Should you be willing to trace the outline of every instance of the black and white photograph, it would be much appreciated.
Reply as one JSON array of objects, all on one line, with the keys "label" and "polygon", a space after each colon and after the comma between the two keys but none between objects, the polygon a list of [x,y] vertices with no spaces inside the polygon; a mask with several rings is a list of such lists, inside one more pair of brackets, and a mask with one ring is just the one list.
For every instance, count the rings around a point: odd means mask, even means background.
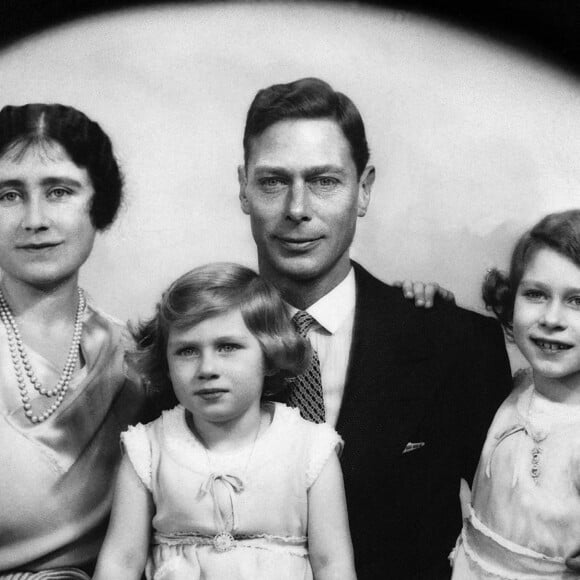
[{"label": "black and white photograph", "polygon": [[580,3],[562,0],[344,2],[340,1],[274,1],[4,0],[0,10],[0,580],[570,580],[580,573]]}]

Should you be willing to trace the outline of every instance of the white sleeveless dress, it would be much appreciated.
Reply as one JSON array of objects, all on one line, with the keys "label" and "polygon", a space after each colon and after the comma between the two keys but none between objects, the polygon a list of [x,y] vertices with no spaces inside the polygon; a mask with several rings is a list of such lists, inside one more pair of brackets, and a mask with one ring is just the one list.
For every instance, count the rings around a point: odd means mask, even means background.
[{"label": "white sleeveless dress", "polygon": [[146,571],[148,580],[272,580],[312,580],[312,574],[307,550],[308,490],[317,478],[329,458],[342,445],[339,435],[327,424],[317,425],[303,420],[297,410],[275,403],[272,422],[256,441],[254,446],[216,462],[191,432],[186,423],[184,407],[180,406],[165,412],[155,422],[130,428],[122,437],[125,448],[138,476],[152,495],[156,508],[153,520],[153,539]]}]

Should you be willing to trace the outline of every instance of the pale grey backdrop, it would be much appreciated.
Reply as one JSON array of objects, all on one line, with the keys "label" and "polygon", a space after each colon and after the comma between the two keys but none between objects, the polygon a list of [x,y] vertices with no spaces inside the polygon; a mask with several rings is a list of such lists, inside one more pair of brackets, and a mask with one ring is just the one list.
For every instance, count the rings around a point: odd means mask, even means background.
[{"label": "pale grey backdrop", "polygon": [[405,12],[334,3],[221,3],[198,5],[159,5],[79,19],[21,40],[0,53],[1,105],[46,100],[76,106],[98,121],[111,136],[126,176],[128,200],[117,224],[98,239],[95,251],[83,272],[82,283],[104,309],[124,320],[149,314],[163,287],[190,267],[212,260],[232,260],[256,266],[248,221],[238,207],[236,167],[242,160],[241,138],[246,111],[257,89],[305,76],[320,76],[355,100],[365,119],[377,177],[369,214],[361,222],[352,255],[386,281],[404,277],[438,281],[454,290],[460,304],[483,312],[478,290],[482,275],[490,265],[505,266],[511,246],[522,230],[547,212],[577,206],[580,198],[580,84],[577,78],[509,47],[427,17],[411,16]]}]

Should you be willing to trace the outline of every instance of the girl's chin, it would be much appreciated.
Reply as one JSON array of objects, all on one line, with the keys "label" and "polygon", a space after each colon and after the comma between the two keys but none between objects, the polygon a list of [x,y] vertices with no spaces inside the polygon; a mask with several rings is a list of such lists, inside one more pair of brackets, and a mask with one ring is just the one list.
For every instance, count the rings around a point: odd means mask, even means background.
[{"label": "girl's chin", "polygon": [[190,412],[192,417],[194,421],[204,421],[202,422],[217,424],[230,422],[236,415],[224,409],[215,409],[211,410],[205,410],[201,412],[198,409],[194,412]]},{"label": "girl's chin", "polygon": [[575,379],[580,381],[580,368],[555,368],[555,365],[543,364],[545,365],[534,365],[533,367],[535,379],[544,378],[548,380],[561,381],[571,380]]}]

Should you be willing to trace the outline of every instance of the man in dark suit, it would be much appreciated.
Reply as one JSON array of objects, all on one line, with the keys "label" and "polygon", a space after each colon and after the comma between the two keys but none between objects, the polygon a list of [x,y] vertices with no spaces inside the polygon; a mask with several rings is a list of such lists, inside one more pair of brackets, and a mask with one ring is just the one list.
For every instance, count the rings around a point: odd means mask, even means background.
[{"label": "man in dark suit", "polygon": [[451,571],[447,557],[461,528],[461,513],[458,497],[461,477],[471,483],[485,435],[494,413],[510,389],[511,377],[501,329],[494,320],[443,302],[428,310],[415,308],[399,289],[385,285],[348,257],[358,218],[366,215],[376,170],[371,166],[362,118],[351,100],[319,79],[304,79],[258,91],[248,113],[244,138],[244,165],[239,168],[241,210],[250,216],[253,236],[257,246],[260,272],[280,289],[292,313],[306,310],[316,321],[307,334],[319,357],[325,420],[334,425],[346,442],[342,460],[350,525],[359,580],[401,579],[448,580]]}]

